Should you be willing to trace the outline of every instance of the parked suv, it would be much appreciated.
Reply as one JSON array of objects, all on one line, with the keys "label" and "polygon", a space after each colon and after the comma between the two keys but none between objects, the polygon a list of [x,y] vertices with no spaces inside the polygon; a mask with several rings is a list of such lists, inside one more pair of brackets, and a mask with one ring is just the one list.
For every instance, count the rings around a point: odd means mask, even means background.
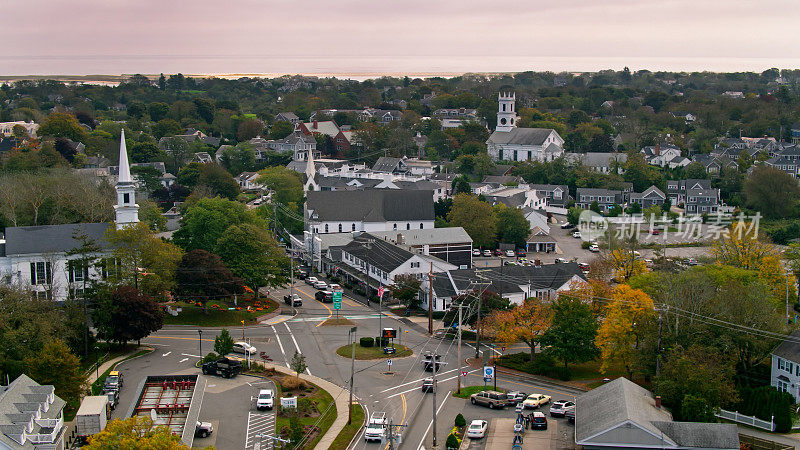
[{"label": "parked suv", "polygon": [[256,404],[257,409],[260,410],[265,409],[269,410],[273,409],[274,403],[274,396],[272,390],[268,389],[261,389],[259,393]]},{"label": "parked suv", "polygon": [[576,406],[573,402],[564,400],[558,400],[554,402],[550,408],[550,415],[554,417],[564,417],[567,410],[572,409]]},{"label": "parked suv", "polygon": [[482,391],[471,395],[470,400],[473,405],[487,406],[491,409],[499,408],[501,409],[505,407],[508,400],[506,394],[496,391]]}]

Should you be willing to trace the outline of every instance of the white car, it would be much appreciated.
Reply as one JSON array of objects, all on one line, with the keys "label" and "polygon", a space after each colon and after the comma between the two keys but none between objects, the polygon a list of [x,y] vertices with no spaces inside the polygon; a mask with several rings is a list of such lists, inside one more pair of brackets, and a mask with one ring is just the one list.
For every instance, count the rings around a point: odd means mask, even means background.
[{"label": "white car", "polygon": [[241,353],[246,355],[249,354],[251,355],[257,352],[257,348],[243,341],[234,342],[232,351],[235,353]]},{"label": "white car", "polygon": [[550,410],[550,415],[554,417],[564,417],[567,410],[575,408],[575,404],[573,402],[564,400],[557,400],[551,405]]},{"label": "white car", "polygon": [[467,430],[466,435],[468,438],[479,439],[484,437],[486,433],[488,426],[488,422],[485,420],[473,420],[470,424]]},{"label": "white car", "polygon": [[600,251],[599,245],[597,244],[591,244],[588,250],[591,252],[592,252],[596,253]]},{"label": "white car", "polygon": [[572,237],[575,238],[581,238],[581,234],[580,231],[575,231],[572,233]]},{"label": "white car", "polygon": [[523,401],[523,407],[526,409],[531,409],[538,408],[546,404],[550,403],[552,397],[547,395],[541,394],[530,394],[527,399]]},{"label": "white car", "polygon": [[317,280],[313,285],[316,289],[321,290],[327,290],[328,286],[326,282],[319,280]]},{"label": "white car", "polygon": [[488,249],[487,249],[483,251],[483,256],[487,257],[491,257],[492,255],[492,251]]},{"label": "white car", "polygon": [[506,257],[514,257],[515,255],[514,251],[512,250],[506,250],[505,253]]},{"label": "white car", "polygon": [[256,402],[256,406],[258,410],[266,409],[267,410],[272,410],[274,406],[274,395],[272,390],[268,389],[261,389]]},{"label": "white car", "polygon": [[481,251],[478,249],[474,249],[472,253],[474,257],[475,256],[481,256]]},{"label": "white car", "polygon": [[307,277],[305,280],[306,284],[314,286],[319,280],[315,277]]}]

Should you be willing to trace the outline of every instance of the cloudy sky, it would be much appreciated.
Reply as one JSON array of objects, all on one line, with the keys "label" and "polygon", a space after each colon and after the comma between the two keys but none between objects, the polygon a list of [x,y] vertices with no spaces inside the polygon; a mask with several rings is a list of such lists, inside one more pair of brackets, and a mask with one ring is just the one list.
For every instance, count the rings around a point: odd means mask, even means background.
[{"label": "cloudy sky", "polygon": [[17,75],[31,73],[57,74],[182,72],[186,73],[437,72],[539,70],[592,70],[628,66],[632,68],[734,70],[798,66],[800,62],[798,24],[800,14],[795,0],[507,0],[500,2],[468,0],[414,0],[392,1],[336,0],[225,0],[6,0],[0,32],[0,74]]}]

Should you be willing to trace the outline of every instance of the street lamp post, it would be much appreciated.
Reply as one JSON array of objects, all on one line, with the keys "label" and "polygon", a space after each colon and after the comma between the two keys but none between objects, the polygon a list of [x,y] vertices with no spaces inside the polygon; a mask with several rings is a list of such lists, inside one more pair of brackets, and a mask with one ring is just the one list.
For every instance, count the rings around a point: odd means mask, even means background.
[{"label": "street lamp post", "polygon": [[100,380],[99,379],[99,346],[95,346],[96,362],[96,381]]},{"label": "street lamp post", "polygon": [[202,361],[203,357],[202,352],[202,330],[200,329],[198,329],[199,341],[199,353],[201,361]]}]

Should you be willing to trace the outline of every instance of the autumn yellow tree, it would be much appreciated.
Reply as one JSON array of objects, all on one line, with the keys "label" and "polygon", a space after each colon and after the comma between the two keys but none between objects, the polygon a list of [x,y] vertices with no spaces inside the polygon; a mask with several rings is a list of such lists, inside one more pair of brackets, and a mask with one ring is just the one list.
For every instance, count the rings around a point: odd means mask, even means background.
[{"label": "autumn yellow tree", "polygon": [[180,442],[180,437],[171,433],[170,429],[165,426],[155,426],[153,422],[149,417],[135,416],[125,420],[115,420],[108,422],[105,429],[99,433],[89,437],[89,445],[83,448],[90,450],[121,449],[144,450],[183,450],[188,448]]},{"label": "autumn yellow tree", "polygon": [[586,282],[578,283],[572,286],[570,290],[559,293],[560,298],[564,296],[570,297],[591,305],[594,313],[597,314],[605,309],[606,299],[611,297],[613,290],[612,286],[606,281],[591,278]]},{"label": "autumn yellow tree", "polygon": [[632,250],[626,249],[616,249],[608,254],[607,258],[613,270],[614,276],[618,281],[623,282],[636,275],[645,273],[647,269],[644,261],[636,258],[635,254]]},{"label": "autumn yellow tree", "polygon": [[645,326],[647,321],[652,321],[655,317],[655,310],[653,300],[644,292],[626,285],[619,285],[613,290],[611,301],[605,312],[605,316],[598,330],[596,344],[601,352],[601,372],[605,372],[612,363],[619,363],[624,366],[629,379],[632,378],[632,364],[641,341],[639,333]]},{"label": "autumn yellow tree", "polygon": [[714,241],[711,248],[712,253],[719,264],[728,265],[758,272],[760,278],[771,290],[775,297],[779,298],[783,297],[787,284],[794,285],[794,276],[788,275],[780,260],[781,254],[779,249],[765,238],[757,234],[757,227],[753,222],[737,221],[727,228],[722,237]]},{"label": "autumn yellow tree", "polygon": [[530,356],[532,361],[535,354],[535,347],[540,337],[550,326],[552,319],[552,313],[548,304],[544,303],[540,298],[530,297],[521,304],[509,310],[492,312],[483,322],[483,329],[486,334],[495,340],[508,345],[518,342],[525,342],[530,348]]}]

